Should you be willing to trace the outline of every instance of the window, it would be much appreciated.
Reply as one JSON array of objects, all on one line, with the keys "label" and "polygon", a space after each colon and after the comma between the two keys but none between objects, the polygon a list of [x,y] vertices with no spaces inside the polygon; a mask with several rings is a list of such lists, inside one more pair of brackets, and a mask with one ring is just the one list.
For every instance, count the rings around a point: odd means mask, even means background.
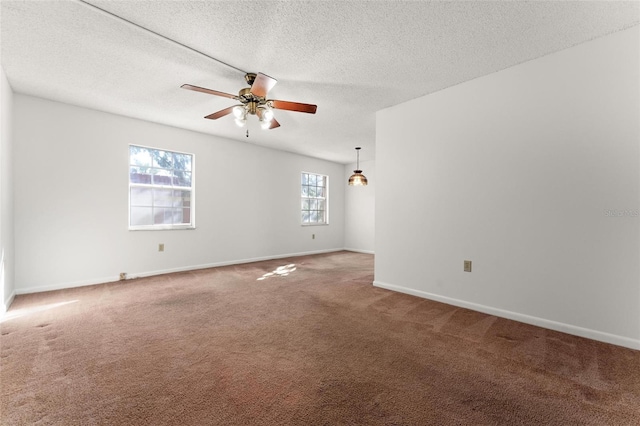
[{"label": "window", "polygon": [[301,199],[302,203],[301,216],[303,225],[328,224],[328,178],[327,176],[303,172],[301,176]]},{"label": "window", "polygon": [[194,227],[194,216],[193,201],[194,197],[193,178],[194,159],[192,154],[181,153],[138,146],[129,145],[129,229],[137,230],[150,229],[181,229]]}]

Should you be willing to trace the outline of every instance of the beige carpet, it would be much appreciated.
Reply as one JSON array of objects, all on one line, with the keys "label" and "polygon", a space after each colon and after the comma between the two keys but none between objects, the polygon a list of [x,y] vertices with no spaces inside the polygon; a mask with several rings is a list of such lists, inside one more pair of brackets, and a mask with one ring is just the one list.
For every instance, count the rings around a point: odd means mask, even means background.
[{"label": "beige carpet", "polygon": [[17,297],[1,326],[1,424],[6,425],[349,425],[640,425],[640,352],[584,339],[373,287],[373,255],[341,252],[203,270]]}]

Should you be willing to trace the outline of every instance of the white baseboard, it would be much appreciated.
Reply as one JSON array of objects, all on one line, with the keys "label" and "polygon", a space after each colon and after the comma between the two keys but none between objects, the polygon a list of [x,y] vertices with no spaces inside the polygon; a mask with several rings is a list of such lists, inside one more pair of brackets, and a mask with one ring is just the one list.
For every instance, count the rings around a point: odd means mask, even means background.
[{"label": "white baseboard", "polygon": [[9,309],[16,295],[16,291],[13,291],[9,297],[4,301],[0,307],[1,312],[0,313],[0,317],[6,313]]},{"label": "white baseboard", "polygon": [[81,287],[112,282],[119,281],[119,276],[109,276],[107,277],[97,278],[79,281],[60,283],[47,285],[37,285],[16,289],[16,294],[19,295],[51,291]]},{"label": "white baseboard", "polygon": [[537,326],[586,338],[638,350],[640,350],[640,339],[635,339],[563,323],[558,322],[515,312],[509,311],[452,298],[405,287],[399,286],[378,281],[373,281],[374,286],[408,294],[480,312]]},{"label": "white baseboard", "polygon": [[218,267],[251,263],[269,260],[275,260],[285,258],[302,256],[335,252],[343,250],[344,249],[329,249],[323,250],[288,254],[276,255],[228,261],[192,266],[174,268],[163,270],[130,274],[128,274],[129,279],[166,274],[170,273]]},{"label": "white baseboard", "polygon": [[[287,254],[275,255],[212,263],[172,268],[160,270],[127,273],[127,279],[132,279],[178,272],[241,264],[270,260],[293,257],[336,252],[344,249],[339,248]],[[120,281],[119,274],[113,276],[103,277],[80,281],[37,286],[30,286],[22,288],[16,290],[14,294],[26,294],[57,290],[101,284]]]},{"label": "white baseboard", "polygon": [[375,254],[375,252],[371,250],[364,250],[352,248],[344,248],[345,251],[358,252],[358,253],[371,254]]}]

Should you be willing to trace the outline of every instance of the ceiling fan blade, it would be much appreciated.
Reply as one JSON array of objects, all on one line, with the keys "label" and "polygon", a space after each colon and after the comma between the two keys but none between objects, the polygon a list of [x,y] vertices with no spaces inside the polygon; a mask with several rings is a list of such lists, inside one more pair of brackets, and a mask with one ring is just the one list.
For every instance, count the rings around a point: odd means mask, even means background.
[{"label": "ceiling fan blade", "polygon": [[274,118],[271,121],[271,123],[268,129],[273,129],[279,127],[280,127],[280,125],[278,121]]},{"label": "ceiling fan blade", "polygon": [[277,82],[277,80],[262,73],[258,73],[255,78],[250,91],[253,95],[264,98],[270,90],[274,87]]},{"label": "ceiling fan blade", "polygon": [[229,107],[211,114],[204,117],[205,118],[214,120],[230,114],[235,106],[230,106],[232,107]]},{"label": "ceiling fan blade", "polygon": [[273,108],[278,109],[293,111],[315,114],[317,109],[316,105],[300,103],[286,101],[274,100],[269,100]]},{"label": "ceiling fan blade", "polygon": [[227,93],[201,87],[188,84],[184,84],[180,87],[184,89],[196,91],[213,95],[225,97],[234,99],[238,99],[238,96]]}]

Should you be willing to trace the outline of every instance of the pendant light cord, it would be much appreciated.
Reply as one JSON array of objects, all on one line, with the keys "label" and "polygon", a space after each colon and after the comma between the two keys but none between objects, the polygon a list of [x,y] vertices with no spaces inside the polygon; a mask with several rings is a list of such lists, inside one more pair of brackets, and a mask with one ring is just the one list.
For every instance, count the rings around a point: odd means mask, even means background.
[{"label": "pendant light cord", "polygon": [[117,15],[113,13],[92,4],[84,0],[76,0],[76,1],[101,12],[112,17],[141,29],[158,37],[171,42],[177,45],[199,54],[220,64],[241,72],[241,73],[246,74],[248,73],[241,69],[215,58],[208,55],[200,51],[174,40],[156,32]]}]

